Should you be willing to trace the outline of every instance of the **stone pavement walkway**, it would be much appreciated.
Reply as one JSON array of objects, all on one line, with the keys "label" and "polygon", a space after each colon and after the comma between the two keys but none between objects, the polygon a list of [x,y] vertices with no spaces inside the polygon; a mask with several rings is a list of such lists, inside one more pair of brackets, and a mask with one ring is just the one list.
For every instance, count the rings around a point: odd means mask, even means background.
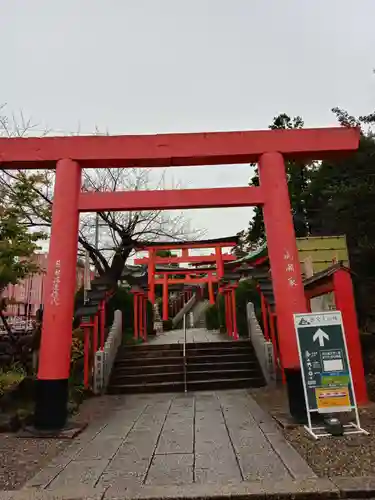
[{"label": "stone pavement walkway", "polygon": [[[233,340],[225,334],[222,334],[216,331],[209,331],[205,329],[201,328],[196,328],[194,329],[187,329],[186,334],[186,339],[187,343],[199,343],[222,342],[230,342]],[[180,343],[184,342],[184,330],[173,330],[165,332],[159,334],[154,338],[149,338],[149,344],[156,345],[160,345]]]},{"label": "stone pavement walkway", "polygon": [[178,394],[115,396],[102,396],[100,403],[108,407],[107,417],[96,422],[74,440],[73,444],[28,483],[24,488],[39,488],[51,490],[76,487],[80,484],[103,491],[136,491],[141,488],[178,485],[241,484],[245,481],[271,480],[275,482],[286,480],[304,480],[317,477],[299,454],[287,443],[274,422],[257,404],[245,389],[230,391],[206,392],[184,395]]}]

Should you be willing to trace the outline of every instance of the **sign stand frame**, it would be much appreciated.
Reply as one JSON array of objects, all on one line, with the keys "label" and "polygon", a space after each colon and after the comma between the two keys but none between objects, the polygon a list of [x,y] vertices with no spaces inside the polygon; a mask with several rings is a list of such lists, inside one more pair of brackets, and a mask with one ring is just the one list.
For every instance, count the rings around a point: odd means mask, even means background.
[{"label": "sign stand frame", "polygon": [[310,409],[305,376],[302,353],[297,326],[297,318],[299,317],[323,315],[328,315],[333,313],[339,315],[341,320],[342,334],[345,353],[347,361],[350,382],[352,391],[353,405],[347,407],[347,411],[355,413],[355,421],[343,425],[344,430],[343,435],[362,434],[369,435],[370,433],[361,427],[358,409],[353,382],[351,369],[347,346],[345,331],[342,319],[341,311],[336,310],[334,311],[323,311],[311,313],[294,314],[294,319],[301,370],[304,394],[306,406],[306,410],[308,425],[304,425],[305,430],[316,440],[322,437],[329,437],[332,435],[327,432],[322,432],[327,428],[323,426],[312,426],[311,414],[316,413],[320,414],[325,413],[332,413],[332,410],[322,411]]}]

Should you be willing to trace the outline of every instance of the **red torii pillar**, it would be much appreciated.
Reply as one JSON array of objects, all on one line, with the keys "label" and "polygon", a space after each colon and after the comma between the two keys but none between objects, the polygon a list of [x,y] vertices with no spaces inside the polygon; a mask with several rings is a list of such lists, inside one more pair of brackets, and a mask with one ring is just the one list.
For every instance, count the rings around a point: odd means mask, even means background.
[{"label": "red torii pillar", "polygon": [[261,300],[261,306],[262,318],[263,322],[264,334],[266,341],[269,341],[269,327],[268,314],[266,302],[265,298],[259,287],[258,286],[258,290],[260,294]]},{"label": "red torii pillar", "polygon": [[149,300],[152,304],[155,304],[155,250],[151,248],[149,250],[148,275],[148,280],[149,290],[148,294]]},{"label": "red torii pillar", "polygon": [[227,332],[227,333],[230,337],[232,334],[231,319],[231,315],[230,310],[231,306],[230,304],[228,291],[225,288],[223,291],[224,295],[225,315],[225,324]]},{"label": "red torii pillar", "polygon": [[365,375],[362,356],[362,352],[359,333],[352,281],[349,271],[344,269],[340,269],[333,274],[333,282],[335,294],[335,301],[337,310],[341,311],[345,333],[346,340],[353,381],[357,403],[361,405],[368,403],[368,399]]},{"label": "red torii pillar", "polygon": [[287,183],[284,161],[282,154],[275,152],[261,154],[258,164],[260,183],[265,198],[263,208],[263,213],[267,236],[268,251],[271,268],[272,280],[275,299],[277,320],[278,325],[280,350],[282,354],[284,368],[301,370],[294,327],[294,313],[303,313],[307,311],[296,242]]},{"label": "red torii pillar", "polygon": [[222,278],[224,274],[224,266],[222,253],[222,249],[219,245],[219,247],[215,247],[216,264],[217,270],[218,279]]},{"label": "red torii pillar", "polygon": [[49,249],[45,294],[45,302],[40,351],[34,420],[36,428],[51,429],[57,429],[64,426],[67,418],[68,384],[70,369],[71,343],[72,339],[72,320],[74,312],[74,297],[76,282],[76,267],[78,244],[78,235],[79,215],[78,206],[81,187],[81,166],[76,162],[69,159],[62,159],[57,161],[52,212],[52,232]]},{"label": "red torii pillar", "polygon": [[236,302],[236,298],[235,293],[236,289],[236,285],[232,285],[230,290],[231,298],[232,312],[233,338],[237,341],[239,337],[237,325]]},{"label": "red torii pillar", "polygon": [[138,340],[139,336],[139,326],[138,297],[138,293],[134,292],[133,295],[133,335],[135,340]]},{"label": "red torii pillar", "polygon": [[167,321],[168,319],[168,310],[169,312],[168,306],[169,308],[168,299],[168,276],[166,272],[163,276],[163,321]]},{"label": "red torii pillar", "polygon": [[209,279],[208,286],[209,300],[211,305],[215,304],[215,300],[213,288],[213,280],[212,273],[209,273]]}]

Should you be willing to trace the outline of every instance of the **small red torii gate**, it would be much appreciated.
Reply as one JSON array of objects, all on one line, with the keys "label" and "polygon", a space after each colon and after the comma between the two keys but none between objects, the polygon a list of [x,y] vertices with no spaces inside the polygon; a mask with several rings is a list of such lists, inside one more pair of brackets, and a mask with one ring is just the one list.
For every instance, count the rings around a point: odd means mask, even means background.
[{"label": "small red torii gate", "polygon": [[[238,236],[224,238],[196,241],[172,242],[157,242],[152,244],[146,243],[138,246],[136,250],[142,250],[148,252],[148,256],[135,259],[134,263],[138,265],[147,264],[148,270],[149,299],[151,303],[155,303],[155,274],[164,274],[161,272],[157,272],[156,264],[187,263],[215,263],[216,265],[218,276],[222,277],[224,273],[224,262],[235,261],[235,256],[228,254],[223,254],[221,249],[225,248],[234,247],[238,242]],[[189,255],[189,250],[198,249],[198,250],[214,248],[215,254],[205,256]],[[175,255],[167,257],[163,257],[156,255],[159,250],[182,250],[182,256]],[[162,283],[163,287],[163,298],[168,297],[168,281],[164,278]],[[177,267],[174,274],[183,274]],[[185,281],[179,281],[180,285]],[[166,320],[169,318],[162,317]],[[189,281],[190,285],[193,282]]]},{"label": "small red torii gate", "polygon": [[[150,135],[130,136],[86,136],[30,138],[0,138],[0,161],[2,169],[56,169],[52,215],[52,226],[46,283],[46,295],[36,395],[35,426],[41,429],[62,428],[66,423],[74,302],[75,272],[77,258],[79,213],[95,211],[136,211],[247,206],[262,205],[267,237],[283,362],[285,368],[300,368],[293,322],[293,313],[307,312],[293,225],[284,160],[324,159],[340,152],[357,150],[359,143],[359,128],[335,128]],[[165,167],[253,163],[258,163],[260,187],[235,187],[203,189],[110,192],[81,192],[81,168],[104,168]]]},{"label": "small red torii gate", "polygon": [[[149,299],[151,303],[155,303],[155,285],[163,285],[163,306],[162,317],[165,322],[168,318],[168,289],[169,285],[178,284],[184,284],[188,285],[197,284],[208,284],[210,304],[214,303],[213,283],[218,282],[224,273],[224,263],[236,260],[235,255],[222,253],[223,248],[227,248],[234,247],[238,242],[238,236],[224,238],[196,241],[172,242],[160,242],[143,244],[138,246],[136,250],[146,251],[148,256],[135,259],[134,262],[137,266],[147,264],[148,270]],[[173,264],[187,263],[192,264],[216,264],[216,267],[209,268],[205,269],[199,268],[184,269],[180,267],[160,270],[155,267],[159,264]],[[212,247],[216,253],[209,255],[190,255],[188,251],[193,250],[211,249]],[[169,256],[165,257],[156,255],[159,250],[167,251],[174,250],[181,250],[182,254]],[[169,279],[167,275],[183,274],[186,278],[175,278]],[[190,276],[198,274],[207,274],[207,277],[194,278]],[[156,275],[163,277],[159,279],[155,278]]]}]

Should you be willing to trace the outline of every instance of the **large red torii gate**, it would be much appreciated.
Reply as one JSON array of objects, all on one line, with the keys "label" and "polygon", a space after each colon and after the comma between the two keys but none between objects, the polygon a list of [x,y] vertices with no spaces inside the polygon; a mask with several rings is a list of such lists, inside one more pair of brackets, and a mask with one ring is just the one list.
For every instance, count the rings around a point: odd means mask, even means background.
[{"label": "large red torii gate", "polygon": [[[358,149],[360,130],[353,128],[329,128],[324,129],[279,130],[138,136],[89,136],[30,138],[0,138],[0,161],[2,169],[56,169],[52,218],[52,227],[46,284],[46,297],[40,354],[35,415],[35,425],[40,429],[61,428],[66,423],[76,260],[77,256],[79,213],[93,211],[123,211],[226,207],[261,205],[263,209],[276,305],[281,350],[285,368],[300,367],[293,323],[293,313],[306,312],[306,307],[292,218],[284,163],[284,159],[324,159],[336,153]],[[187,166],[249,163],[258,162],[260,181],[260,187],[230,187],[226,188],[119,192],[81,192],[81,169],[86,168]]]}]

